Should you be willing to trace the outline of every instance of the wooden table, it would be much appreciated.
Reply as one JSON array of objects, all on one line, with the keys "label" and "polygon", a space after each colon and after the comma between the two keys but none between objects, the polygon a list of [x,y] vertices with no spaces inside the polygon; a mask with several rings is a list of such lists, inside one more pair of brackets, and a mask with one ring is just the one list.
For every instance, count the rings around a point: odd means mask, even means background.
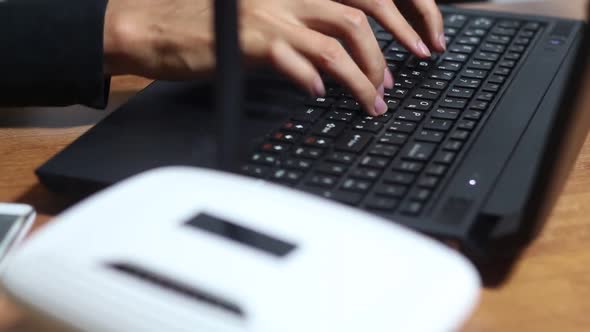
[{"label": "wooden table", "polygon": [[[587,140],[554,211],[542,233],[526,251],[506,283],[500,288],[483,291],[480,305],[465,327],[464,331],[590,331],[590,213],[590,140]],[[36,225],[41,225],[58,213],[68,204],[67,200],[52,194],[39,184],[33,173],[34,169],[75,139],[109,113],[76,106],[65,108],[36,108],[0,110],[0,201],[30,203],[40,212]],[[552,0],[541,3],[510,5],[487,4],[469,5],[473,7],[552,15],[575,18],[584,18],[584,5],[587,0]],[[109,112],[150,82],[136,77],[118,77],[113,80]],[[17,324],[20,320],[18,311],[8,303],[0,299],[0,331]]]}]

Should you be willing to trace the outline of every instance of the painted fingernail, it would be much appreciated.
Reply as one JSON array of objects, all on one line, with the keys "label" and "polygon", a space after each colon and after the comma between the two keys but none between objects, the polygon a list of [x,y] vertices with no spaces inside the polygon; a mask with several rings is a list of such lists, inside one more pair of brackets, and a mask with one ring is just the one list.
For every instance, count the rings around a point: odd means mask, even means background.
[{"label": "painted fingernail", "polygon": [[425,57],[429,57],[432,55],[430,51],[427,46],[426,46],[422,40],[419,40],[417,43],[417,47],[421,54],[422,53]]},{"label": "painted fingernail", "polygon": [[383,84],[381,85],[380,85],[378,89],[377,88],[378,94],[382,97],[380,98],[384,98],[384,84]]},{"label": "painted fingernail", "polygon": [[326,93],[326,90],[323,82],[321,78],[319,77],[318,77],[314,80],[313,85],[313,92],[315,96],[323,97]]},{"label": "painted fingernail", "polygon": [[381,115],[387,112],[387,105],[381,96],[378,95],[375,100],[375,112],[377,115]]},{"label": "painted fingernail", "polygon": [[444,33],[441,33],[439,37],[439,41],[440,45],[442,47],[445,51],[447,46],[445,37]]},{"label": "painted fingernail", "polygon": [[394,86],[394,80],[392,75],[389,69],[387,68],[385,68],[384,73],[384,86],[389,89],[392,89]]}]

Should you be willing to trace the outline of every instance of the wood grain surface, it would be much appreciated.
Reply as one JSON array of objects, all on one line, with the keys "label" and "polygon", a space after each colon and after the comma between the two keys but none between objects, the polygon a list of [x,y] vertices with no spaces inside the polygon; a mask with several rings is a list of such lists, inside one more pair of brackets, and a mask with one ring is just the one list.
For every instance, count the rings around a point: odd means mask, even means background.
[{"label": "wood grain surface", "polygon": [[[500,288],[483,290],[480,304],[463,330],[468,331],[590,331],[590,140],[586,140],[562,193],[543,231],[526,251],[507,281]],[[39,211],[37,227],[47,222],[68,204],[67,199],[52,194],[39,184],[34,174],[34,169],[74,140],[140,89],[147,85],[150,81],[137,77],[126,76],[113,79],[110,103],[107,111],[99,111],[77,106],[62,108],[36,108],[0,109],[0,201],[30,203]],[[552,0],[528,4],[480,4],[463,6],[527,13],[551,15],[573,18],[584,18],[586,0]],[[19,311],[0,295],[0,330],[28,330],[23,326],[18,327],[23,320]],[[585,109],[590,111],[590,90],[585,99]],[[590,75],[586,74],[586,79],[590,80]]]}]

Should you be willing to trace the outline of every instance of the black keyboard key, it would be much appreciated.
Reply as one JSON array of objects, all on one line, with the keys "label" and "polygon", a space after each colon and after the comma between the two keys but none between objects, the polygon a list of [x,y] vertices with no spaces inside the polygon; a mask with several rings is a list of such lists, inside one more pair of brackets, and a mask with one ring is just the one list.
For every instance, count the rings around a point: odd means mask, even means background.
[{"label": "black keyboard key", "polygon": [[432,130],[422,130],[420,131],[419,131],[415,138],[418,141],[437,143],[441,142],[444,138],[446,134],[440,131]]},{"label": "black keyboard key", "polygon": [[400,171],[414,173],[419,173],[422,169],[424,165],[424,164],[420,162],[406,161],[402,160],[398,160],[393,163],[393,165],[392,169],[395,171]]},{"label": "black keyboard key", "polygon": [[451,14],[444,17],[444,26],[448,28],[456,28],[458,29],[463,27],[467,21],[467,17],[465,15],[457,14]]},{"label": "black keyboard key", "polygon": [[346,165],[333,163],[322,163],[316,168],[315,169],[317,172],[334,175],[340,175],[344,174],[347,170],[348,168]]},{"label": "black keyboard key", "polygon": [[486,102],[492,101],[495,96],[495,94],[491,92],[482,92],[478,94],[475,99],[481,101],[488,101]]},{"label": "black keyboard key", "polygon": [[327,116],[327,119],[337,121],[351,122],[354,117],[355,117],[356,113],[351,111],[340,110],[336,110],[334,111],[330,111]]},{"label": "black keyboard key", "polygon": [[416,124],[412,122],[402,121],[393,121],[390,125],[387,131],[391,131],[401,133],[412,133],[416,128]]},{"label": "black keyboard key", "polygon": [[401,157],[407,160],[426,161],[430,159],[434,153],[438,145],[435,144],[415,141],[405,146],[401,154]]},{"label": "black keyboard key", "polygon": [[370,148],[368,153],[371,155],[377,156],[381,157],[392,158],[396,155],[399,149],[397,146],[393,145],[385,144],[380,144],[382,143],[378,144],[375,144],[371,149]]},{"label": "black keyboard key", "polygon": [[423,128],[441,131],[447,131],[452,127],[453,123],[452,121],[448,120],[435,119],[431,119],[429,120],[428,120],[424,123]]},{"label": "black keyboard key", "polygon": [[326,158],[327,161],[330,161],[345,164],[351,164],[355,161],[358,156],[356,154],[344,152],[331,152]]},{"label": "black keyboard key", "polygon": [[428,188],[432,189],[435,188],[439,181],[439,178],[435,176],[423,176],[417,181],[417,185],[424,188]]},{"label": "black keyboard key", "polygon": [[454,87],[448,91],[447,96],[451,97],[460,98],[470,99],[473,95],[475,91],[474,89],[471,89]]},{"label": "black keyboard key", "polygon": [[312,165],[312,161],[306,160],[304,159],[288,158],[282,161],[281,160],[281,165],[286,168],[294,169],[305,170],[309,169]]},{"label": "black keyboard key", "polygon": [[389,198],[374,196],[369,199],[366,204],[366,207],[370,209],[375,210],[392,211],[396,208],[399,203],[399,201],[398,200]]},{"label": "black keyboard key", "polygon": [[470,28],[471,29],[466,29],[463,33],[464,36],[474,37],[472,36],[478,37],[482,37],[486,35],[487,33],[488,32],[484,29]]},{"label": "black keyboard key", "polygon": [[523,30],[533,31],[537,31],[540,27],[540,24],[536,22],[529,22],[524,25]]},{"label": "black keyboard key", "polygon": [[265,152],[276,153],[281,153],[287,151],[291,146],[290,144],[280,143],[273,143],[267,142],[269,143],[263,143],[260,149]]},{"label": "black keyboard key", "polygon": [[376,117],[366,115],[361,118],[362,120],[375,122],[379,122],[384,123],[389,121],[393,116],[393,112],[388,112],[384,114],[379,116],[374,116]]},{"label": "black keyboard key", "polygon": [[299,140],[300,136],[296,134],[282,132],[278,131],[279,132],[276,132],[271,135],[271,139],[276,141],[288,143],[293,143]]},{"label": "black keyboard key", "polygon": [[456,82],[455,86],[458,87],[476,89],[481,85],[481,80],[477,79],[463,78],[459,78]]},{"label": "black keyboard key", "polygon": [[336,141],[335,148],[338,150],[356,153],[359,153],[364,150],[364,149],[370,141],[373,135],[362,133],[358,133],[346,132],[341,138]]},{"label": "black keyboard key", "polygon": [[287,121],[282,127],[283,130],[291,132],[301,133],[305,133],[310,127],[310,125],[306,123],[304,123],[293,121]]},{"label": "black keyboard key", "polygon": [[503,60],[499,62],[499,66],[502,67],[511,69],[515,67],[516,63],[514,60]]},{"label": "black keyboard key", "polygon": [[393,37],[389,32],[381,31],[382,32],[377,32],[375,35],[376,39],[382,41],[389,41],[389,42],[393,41]]},{"label": "black keyboard key", "polygon": [[386,98],[395,98],[402,99],[406,97],[408,93],[409,90],[407,89],[395,88],[397,89],[386,89],[384,92],[385,99]]},{"label": "black keyboard key", "polygon": [[521,45],[514,45],[510,47],[509,47],[508,51],[518,53],[522,53],[526,50],[525,46]]},{"label": "black keyboard key", "polygon": [[461,63],[457,62],[442,61],[436,68],[439,70],[447,72],[450,71],[455,72],[459,71],[462,67]]},{"label": "black keyboard key", "polygon": [[381,174],[381,170],[376,169],[372,168],[360,167],[362,168],[356,168],[350,173],[350,177],[364,180],[368,180],[372,181],[377,179]]},{"label": "black keyboard key", "polygon": [[434,157],[434,162],[448,165],[452,163],[454,159],[456,154],[454,152],[446,151],[441,151]]},{"label": "black keyboard key", "polygon": [[423,72],[422,71],[414,70],[401,70],[398,74],[397,76],[401,78],[416,78],[418,79],[422,77],[423,76]]},{"label": "black keyboard key", "polygon": [[448,27],[445,27],[444,30],[444,34],[447,36],[454,36],[460,31],[456,28]]},{"label": "black keyboard key", "polygon": [[292,117],[295,120],[303,122],[314,122],[318,120],[324,112],[326,110],[319,107],[298,107],[293,114]]},{"label": "black keyboard key", "polygon": [[357,101],[353,99],[346,98],[340,100],[335,104],[336,108],[341,109],[353,111],[358,111],[362,110],[360,105]]},{"label": "black keyboard key", "polygon": [[408,201],[401,205],[400,212],[403,214],[414,216],[420,214],[423,208],[423,204],[420,202],[412,201]]},{"label": "black keyboard key", "polygon": [[278,159],[276,155],[265,153],[253,153],[250,158],[250,162],[258,164],[273,165],[277,163]]},{"label": "black keyboard key", "polygon": [[429,73],[428,78],[436,80],[443,80],[448,81],[452,80],[455,76],[455,74],[453,71],[437,70],[434,70]]},{"label": "black keyboard key", "polygon": [[501,68],[503,67],[496,69],[493,73],[494,75],[509,76],[511,71],[509,68]]},{"label": "black keyboard key", "polygon": [[387,105],[388,109],[388,111],[392,111],[398,108],[400,103],[400,100],[392,98],[386,98],[385,101]]},{"label": "black keyboard key", "polygon": [[462,148],[463,144],[463,142],[455,140],[449,140],[443,145],[443,149],[445,150],[457,152],[458,151]]},{"label": "black keyboard key", "polygon": [[392,172],[387,174],[386,174],[383,179],[384,182],[389,183],[404,185],[408,185],[415,181],[415,175],[409,173],[403,172]]},{"label": "black keyboard key", "polygon": [[483,70],[470,69],[466,69],[461,72],[462,77],[478,79],[484,79],[488,74],[488,72]]},{"label": "black keyboard key", "polygon": [[414,79],[405,78],[401,79],[397,79],[394,84],[394,87],[397,88],[410,89],[414,88],[418,81],[419,80]]},{"label": "black keyboard key", "polygon": [[477,123],[476,122],[471,120],[467,120],[463,119],[458,122],[457,127],[458,128],[465,130],[473,130],[475,127]]},{"label": "black keyboard key", "polygon": [[443,80],[435,80],[427,79],[422,82],[421,87],[423,88],[437,90],[443,90],[447,88],[448,82]]},{"label": "black keyboard key", "polygon": [[329,108],[334,102],[335,101],[333,98],[321,97],[315,97],[317,98],[310,99],[306,104],[309,106],[317,106],[325,108]]},{"label": "black keyboard key", "polygon": [[406,194],[407,190],[407,187],[403,185],[393,184],[381,184],[377,186],[376,186],[374,191],[376,194],[390,197],[394,197],[398,198],[402,197]]},{"label": "black keyboard key", "polygon": [[426,168],[425,173],[429,175],[436,176],[443,176],[447,169],[447,166],[438,164],[431,164]]},{"label": "black keyboard key", "polygon": [[436,108],[432,113],[431,111],[431,117],[433,118],[449,120],[454,120],[458,118],[460,113],[458,110],[451,109],[447,109],[439,107],[440,108]]},{"label": "black keyboard key", "polygon": [[473,45],[455,44],[454,44],[449,47],[449,51],[455,53],[470,54],[474,52],[475,48]]},{"label": "black keyboard key", "polygon": [[326,188],[332,188],[337,182],[339,177],[333,176],[320,174],[316,174],[312,176],[307,180],[306,184],[312,186]]},{"label": "black keyboard key", "polygon": [[409,56],[409,54],[404,52],[396,52],[390,51],[385,54],[385,59],[388,61],[399,62],[403,62],[407,60]]},{"label": "black keyboard key", "polygon": [[429,189],[419,188],[415,188],[410,192],[409,197],[411,199],[417,201],[421,201],[423,202],[427,200],[430,196],[431,192]]},{"label": "black keyboard key", "polygon": [[417,89],[414,93],[414,97],[416,98],[430,100],[437,100],[440,96],[440,91],[432,89]]},{"label": "black keyboard key", "polygon": [[382,169],[386,167],[389,163],[391,159],[381,157],[373,156],[366,156],[361,159],[360,164],[360,165],[373,168]]},{"label": "black keyboard key", "polygon": [[470,109],[481,111],[484,111],[488,109],[489,103],[486,101],[475,101],[470,105]]},{"label": "black keyboard key", "polygon": [[350,178],[348,178],[341,184],[341,189],[347,191],[360,192],[364,193],[366,192],[371,188],[372,184],[370,181],[367,181]]},{"label": "black keyboard key", "polygon": [[306,137],[303,141],[303,144],[310,146],[322,148],[326,148],[332,145],[332,140],[327,138],[312,136],[308,136],[310,137]]},{"label": "black keyboard key", "polygon": [[480,111],[473,110],[469,110],[464,112],[463,116],[465,119],[478,121],[482,116],[482,112]]},{"label": "black keyboard key", "polygon": [[507,36],[492,34],[486,38],[486,42],[498,44],[502,45],[506,45],[510,43],[511,39],[511,37]]},{"label": "black keyboard key", "polygon": [[490,61],[474,60],[473,60],[468,63],[467,67],[473,69],[485,70],[489,70],[493,69],[494,63]]},{"label": "black keyboard key", "polygon": [[414,68],[419,70],[424,71],[431,68],[433,64],[433,62],[426,60],[413,57],[409,62],[407,65],[408,68]]},{"label": "black keyboard key", "polygon": [[297,157],[309,159],[317,159],[321,157],[323,153],[322,149],[303,147],[299,147],[294,150],[293,153],[294,156]]},{"label": "black keyboard key", "polygon": [[357,119],[352,125],[352,128],[356,130],[362,131],[366,131],[374,133],[376,133],[382,129],[383,127],[383,123],[379,121],[370,121],[361,119]]},{"label": "black keyboard key", "polygon": [[404,144],[407,139],[408,135],[392,132],[387,132],[385,133],[379,137],[378,142],[383,144],[394,145],[400,145]]},{"label": "black keyboard key", "polygon": [[506,77],[504,76],[497,75],[493,75],[489,78],[488,82],[496,84],[502,84],[506,81]]},{"label": "black keyboard key", "polygon": [[519,21],[515,20],[503,20],[499,22],[498,21],[498,26],[502,28],[515,29],[520,27],[521,25],[521,23]]},{"label": "black keyboard key", "polygon": [[499,84],[491,83],[486,83],[482,89],[483,91],[495,93],[499,91],[501,86]]},{"label": "black keyboard key", "polygon": [[481,38],[478,37],[462,36],[463,37],[459,37],[454,41],[459,44],[472,45],[479,45],[481,42]]},{"label": "black keyboard key", "polygon": [[521,55],[518,53],[512,52],[508,52],[508,53],[504,55],[504,59],[508,60],[512,60],[515,61],[519,59],[520,59]]},{"label": "black keyboard key", "polygon": [[469,56],[467,54],[459,53],[449,53],[443,56],[443,60],[446,61],[457,62],[464,63],[468,60]]},{"label": "black keyboard key", "polygon": [[342,133],[345,128],[345,124],[341,122],[337,121],[324,121],[319,123],[313,127],[312,133],[319,136],[332,137],[337,137]]},{"label": "black keyboard key", "polygon": [[397,121],[398,120],[409,121],[416,122],[420,122],[424,117],[424,112],[406,110],[398,112],[395,116]]},{"label": "black keyboard key", "polygon": [[469,136],[470,131],[460,130],[455,130],[450,134],[450,138],[453,139],[460,140],[464,141],[465,139],[466,141]]},{"label": "black keyboard key", "polygon": [[[503,45],[489,43],[485,43],[480,47],[480,51],[479,56],[476,56],[476,59],[482,59],[481,53],[490,53],[501,54],[505,52],[506,47]],[[487,57],[487,58],[483,60],[488,60],[492,61],[491,58]]]},{"label": "black keyboard key", "polygon": [[242,173],[246,175],[255,177],[260,178],[265,178],[270,172],[271,168],[267,166],[258,165],[254,165],[248,164],[249,165],[244,165],[241,169]]},{"label": "black keyboard key", "polygon": [[295,184],[301,180],[303,173],[298,171],[282,169],[276,169],[271,172],[269,179],[273,181],[284,183],[293,184]]},{"label": "black keyboard key", "polygon": [[494,62],[498,61],[500,56],[500,55],[496,53],[486,52],[485,52],[481,51],[483,52],[478,52],[474,57],[475,60],[487,61]]},{"label": "black keyboard key", "polygon": [[432,100],[427,100],[413,99],[413,98],[408,100],[405,106],[406,109],[422,111],[429,111],[432,106]]},{"label": "black keyboard key", "polygon": [[494,22],[492,19],[485,17],[478,17],[480,18],[475,18],[470,24],[469,26],[471,27],[485,29],[490,29],[492,26]]},{"label": "black keyboard key", "polygon": [[512,37],[513,36],[516,34],[517,30],[513,28],[507,28],[499,27],[500,26],[493,28],[491,31],[491,33],[495,35]]},{"label": "black keyboard key", "polygon": [[442,100],[440,104],[441,107],[446,108],[464,109],[466,107],[467,101],[466,99],[456,98],[451,98],[447,97]]},{"label": "black keyboard key", "polygon": [[337,190],[329,190],[318,188],[310,187],[312,188],[304,188],[304,190],[317,195],[330,199],[335,200],[344,204],[351,205],[358,205],[361,201],[363,197],[362,194],[345,191]]}]

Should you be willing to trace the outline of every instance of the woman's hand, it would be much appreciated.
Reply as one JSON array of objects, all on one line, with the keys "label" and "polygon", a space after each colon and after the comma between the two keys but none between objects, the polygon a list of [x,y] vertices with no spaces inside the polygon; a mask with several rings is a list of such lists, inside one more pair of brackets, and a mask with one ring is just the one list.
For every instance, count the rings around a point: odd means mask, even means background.
[{"label": "woman's hand", "polygon": [[[378,44],[373,35],[365,13],[373,16],[386,28],[390,30],[405,47],[421,57],[427,57],[431,54],[428,48],[438,51],[443,51],[442,20],[433,0],[405,0],[400,8],[417,28],[416,32],[391,0],[344,0],[337,2],[330,0],[240,0],[240,34],[242,51],[246,61],[253,64],[270,63],[313,95],[325,95],[325,88],[319,72],[325,72],[345,85],[369,114],[378,115],[385,113],[387,107],[383,99],[383,88],[393,88],[393,82]],[[189,79],[211,74],[215,64],[214,47],[212,0],[109,0],[105,21],[105,66],[109,74],[133,74],[162,79]]]}]

